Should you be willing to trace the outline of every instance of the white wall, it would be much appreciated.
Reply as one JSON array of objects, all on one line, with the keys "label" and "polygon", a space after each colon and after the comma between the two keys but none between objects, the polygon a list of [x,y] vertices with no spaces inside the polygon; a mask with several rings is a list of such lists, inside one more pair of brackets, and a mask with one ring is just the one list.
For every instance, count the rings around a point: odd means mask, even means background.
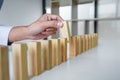
[{"label": "white wall", "polygon": [[[93,19],[94,17],[94,3],[88,3],[86,4],[82,4],[78,5],[78,19]],[[80,35],[85,33],[85,27],[84,22],[78,22],[78,34]],[[91,22],[89,22],[89,33],[93,33],[94,31],[94,24],[91,20]]]},{"label": "white wall", "polygon": [[22,25],[29,24],[40,17],[42,13],[42,0],[4,0],[4,2],[2,8],[0,12],[0,24],[15,26],[16,25]]},{"label": "white wall", "polygon": [[[99,37],[100,39],[105,40],[116,40],[120,39],[120,25],[119,27],[120,23],[120,19],[119,21],[99,21],[98,27]],[[119,7],[120,4],[120,0],[103,0],[99,0],[99,18],[112,17],[118,17],[118,16],[120,13],[120,6]],[[117,2],[119,1],[119,3]],[[118,3],[119,5],[117,5]]]}]

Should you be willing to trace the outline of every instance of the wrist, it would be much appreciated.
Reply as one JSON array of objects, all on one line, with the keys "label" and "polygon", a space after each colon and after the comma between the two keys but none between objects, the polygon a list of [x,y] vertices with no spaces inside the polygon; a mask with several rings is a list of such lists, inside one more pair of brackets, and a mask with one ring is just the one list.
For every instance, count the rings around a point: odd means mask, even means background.
[{"label": "wrist", "polygon": [[13,28],[12,29],[9,34],[9,42],[13,42],[22,40],[27,39],[28,39],[28,37],[27,26],[17,26]]}]

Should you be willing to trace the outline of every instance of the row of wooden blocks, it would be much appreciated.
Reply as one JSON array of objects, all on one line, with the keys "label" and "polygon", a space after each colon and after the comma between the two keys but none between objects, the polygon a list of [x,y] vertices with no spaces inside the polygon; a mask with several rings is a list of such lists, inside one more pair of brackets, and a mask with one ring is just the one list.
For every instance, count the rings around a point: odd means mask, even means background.
[{"label": "row of wooden blocks", "polygon": [[[97,46],[98,42],[98,35],[96,34],[88,34],[90,35],[85,35],[75,36],[71,37],[70,41],[68,44],[67,38],[54,39],[48,40],[43,40],[35,42],[22,43],[14,43],[12,46],[13,64],[14,76],[14,80],[28,80],[29,78],[29,76],[33,76],[38,75],[42,73],[46,70],[49,70],[58,65],[62,63],[63,62],[67,61],[67,44],[71,45],[70,46],[70,55],[71,57],[76,56],[81,53],[86,51],[92,48],[93,47]],[[3,46],[0,46],[0,80],[9,80],[9,73],[8,56],[8,51],[7,47]]]},{"label": "row of wooden blocks", "polygon": [[75,36],[71,37],[70,44],[70,56],[72,57],[77,56],[77,55],[82,53],[98,45],[98,34],[87,34],[85,35]]}]

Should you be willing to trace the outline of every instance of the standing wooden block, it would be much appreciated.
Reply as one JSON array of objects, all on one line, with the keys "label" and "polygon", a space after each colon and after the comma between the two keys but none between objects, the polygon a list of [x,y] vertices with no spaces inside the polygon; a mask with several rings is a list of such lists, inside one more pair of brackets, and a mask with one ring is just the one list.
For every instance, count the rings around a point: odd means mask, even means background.
[{"label": "standing wooden block", "polygon": [[17,43],[12,45],[13,57],[14,73],[14,80],[28,80],[28,74],[27,61],[27,49],[26,44],[23,44]]},{"label": "standing wooden block", "polygon": [[85,35],[86,46],[86,50],[90,49],[89,48],[89,40],[88,35]]},{"label": "standing wooden block", "polygon": [[94,45],[93,45],[95,48],[96,44],[96,37],[94,33],[93,35],[94,41]]},{"label": "standing wooden block", "polygon": [[81,45],[80,50],[81,48],[81,54],[83,51],[83,44],[82,35],[80,35],[81,42],[80,40]]},{"label": "standing wooden block", "polygon": [[45,56],[44,61],[45,65],[44,63],[45,70],[50,70],[52,67],[52,48],[51,44],[52,46],[51,40],[42,40],[41,43],[42,48],[43,46],[42,50],[44,50],[44,53],[43,53]]},{"label": "standing wooden block", "polygon": [[95,34],[93,34],[93,35],[93,46],[94,48],[96,43]]},{"label": "standing wooden block", "polygon": [[67,38],[61,38],[60,41],[61,53],[62,58],[61,56],[62,59],[62,63],[63,62],[67,61]]},{"label": "standing wooden block", "polygon": [[95,42],[96,40],[95,44],[97,47],[98,43],[98,34],[96,32],[95,37]]},{"label": "standing wooden block", "polygon": [[8,57],[8,48],[4,46],[0,46],[0,80],[9,80],[9,70]]},{"label": "standing wooden block", "polygon": [[73,57],[77,56],[77,38],[78,37],[75,36],[71,37],[70,46],[70,56]]},{"label": "standing wooden block", "polygon": [[94,36],[95,35],[91,34],[92,40],[92,49],[94,46]]},{"label": "standing wooden block", "polygon": [[89,49],[93,48],[92,47],[92,38],[90,34],[88,35],[89,41]]},{"label": "standing wooden block", "polygon": [[29,73],[31,76],[36,75],[40,75],[38,74],[42,73],[42,66],[43,64],[41,62],[41,56],[42,58],[41,53],[41,46],[40,42],[29,42],[28,45],[28,50],[29,64]]},{"label": "standing wooden block", "polygon": [[61,54],[60,43],[60,39],[54,39],[50,40],[52,41],[52,67],[56,66],[60,64],[62,60],[61,59]]},{"label": "standing wooden block", "polygon": [[79,36],[77,36],[77,54],[80,54],[81,52],[81,37]]},{"label": "standing wooden block", "polygon": [[86,46],[85,41],[85,35],[83,35],[81,36],[82,42],[82,52],[85,52],[86,48],[84,47]]},{"label": "standing wooden block", "polygon": [[71,38],[69,37],[71,37],[70,32],[68,21],[64,21],[63,23],[63,27],[61,28],[60,29],[60,37],[67,38],[68,43],[69,42]]}]

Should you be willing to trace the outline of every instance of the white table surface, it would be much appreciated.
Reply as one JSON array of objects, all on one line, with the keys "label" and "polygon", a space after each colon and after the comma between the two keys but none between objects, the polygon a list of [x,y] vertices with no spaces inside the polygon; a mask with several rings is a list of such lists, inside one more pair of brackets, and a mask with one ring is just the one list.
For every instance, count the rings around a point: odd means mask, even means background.
[{"label": "white table surface", "polygon": [[[120,80],[120,41],[100,41],[98,47],[96,47],[82,54],[77,56],[78,57],[71,58],[66,62],[59,65],[60,66],[55,67],[52,69],[48,71],[46,71],[40,75],[39,76],[35,76],[29,79],[30,80]],[[13,80],[13,76],[12,61],[12,56],[11,52],[9,56],[10,68],[10,80]]]}]

